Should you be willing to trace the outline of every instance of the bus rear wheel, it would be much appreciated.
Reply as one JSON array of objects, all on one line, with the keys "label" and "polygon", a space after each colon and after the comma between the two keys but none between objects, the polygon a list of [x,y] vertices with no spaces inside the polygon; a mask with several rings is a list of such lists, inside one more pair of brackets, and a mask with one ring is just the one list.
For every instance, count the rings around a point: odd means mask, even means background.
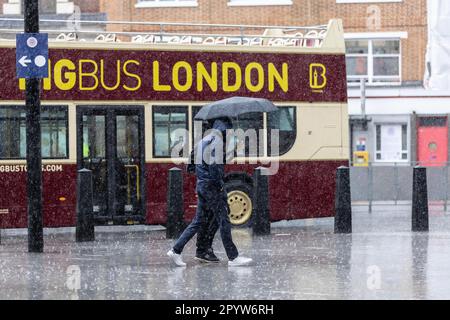
[{"label": "bus rear wheel", "polygon": [[252,187],[248,184],[242,181],[238,180],[234,180],[227,183],[225,187],[227,191],[227,200],[229,208],[229,216],[232,226],[237,227],[250,227],[252,223],[253,219],[252,213],[253,211],[252,192]]}]

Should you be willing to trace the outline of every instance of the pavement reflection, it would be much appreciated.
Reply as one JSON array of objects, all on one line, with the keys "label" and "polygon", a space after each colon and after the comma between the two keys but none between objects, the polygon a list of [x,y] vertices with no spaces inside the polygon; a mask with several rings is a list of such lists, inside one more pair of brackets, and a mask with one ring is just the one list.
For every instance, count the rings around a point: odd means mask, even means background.
[{"label": "pavement reflection", "polygon": [[312,223],[294,222],[273,225],[271,236],[253,237],[250,229],[233,229],[233,236],[241,253],[254,259],[254,264],[244,267],[228,267],[226,257],[219,236],[214,240],[215,251],[222,261],[213,265],[202,264],[194,260],[195,241],[189,243],[183,254],[187,267],[179,268],[172,265],[165,254],[174,241],[165,239],[165,231],[144,227],[111,229],[106,232],[98,230],[95,243],[75,243],[73,231],[50,233],[45,236],[45,252],[41,254],[27,254],[27,238],[22,235],[16,236],[4,231],[0,251],[0,299],[428,299],[450,299],[450,216],[446,214],[430,215],[430,233],[410,233],[410,213],[406,210],[395,210],[390,212],[382,211],[369,214],[365,212],[354,212],[354,234],[334,235],[332,219]]}]

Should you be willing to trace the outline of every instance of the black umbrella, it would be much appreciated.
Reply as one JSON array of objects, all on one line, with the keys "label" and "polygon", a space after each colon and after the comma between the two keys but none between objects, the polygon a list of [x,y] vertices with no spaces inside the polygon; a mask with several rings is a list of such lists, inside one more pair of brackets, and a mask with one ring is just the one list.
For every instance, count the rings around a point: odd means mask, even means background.
[{"label": "black umbrella", "polygon": [[227,117],[230,118],[235,118],[242,114],[256,112],[272,112],[277,110],[277,107],[270,101],[266,99],[260,98],[237,97],[233,97],[214,102],[203,106],[197,114],[194,119],[197,120],[208,120]]}]

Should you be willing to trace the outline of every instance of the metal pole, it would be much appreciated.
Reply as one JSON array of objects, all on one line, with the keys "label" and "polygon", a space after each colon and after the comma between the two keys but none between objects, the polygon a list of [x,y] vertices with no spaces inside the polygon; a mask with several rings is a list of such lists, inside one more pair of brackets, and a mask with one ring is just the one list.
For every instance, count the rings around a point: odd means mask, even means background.
[{"label": "metal pole", "polygon": [[373,193],[373,168],[371,163],[369,160],[368,169],[368,182],[369,186],[368,191],[369,203],[369,207],[368,209],[369,213],[372,213],[372,209]]},{"label": "metal pole", "polygon": [[443,166],[444,174],[445,189],[444,200],[444,215],[447,211],[448,193],[448,187],[449,183],[448,178],[448,163],[445,163],[445,166]]},{"label": "metal pole", "polygon": [[394,183],[395,193],[395,197],[394,202],[395,200],[395,205],[399,204],[398,203],[399,188],[398,173],[398,169],[397,162],[394,162],[394,179],[395,179]]},{"label": "metal pole", "polygon": [[351,120],[352,119],[349,119],[350,135],[350,144],[349,142],[350,148],[350,166],[354,166],[354,145],[353,141],[354,139],[354,135],[353,130],[354,132],[354,126]]},{"label": "metal pole", "polygon": [[[44,243],[43,238],[42,196],[41,149],[40,103],[40,80],[36,78],[26,79],[26,126],[27,158],[27,191],[28,203],[27,207],[28,219],[28,248],[29,252],[43,252]],[[24,29],[25,33],[39,33],[39,13],[38,0],[24,0]]]},{"label": "metal pole", "polygon": [[366,80],[365,78],[361,78],[360,82],[361,98],[361,113],[364,118],[366,117]]}]

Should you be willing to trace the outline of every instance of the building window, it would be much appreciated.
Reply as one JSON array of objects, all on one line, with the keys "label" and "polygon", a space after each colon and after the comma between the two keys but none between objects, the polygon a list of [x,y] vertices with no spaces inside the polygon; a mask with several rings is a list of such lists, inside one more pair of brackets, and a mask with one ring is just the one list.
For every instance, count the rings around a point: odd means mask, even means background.
[{"label": "building window", "polygon": [[[278,111],[269,113],[267,118],[268,130],[268,135],[267,139],[268,147],[268,154],[271,156],[276,156],[285,154],[291,149],[295,142],[296,138],[296,116],[295,107],[279,107]],[[278,153],[276,150],[272,150],[271,135],[272,137],[271,130],[278,129],[279,131],[279,142]]]},{"label": "building window", "polygon": [[257,6],[286,5],[291,5],[293,4],[292,0],[229,0],[228,2],[228,6]]},{"label": "building window", "polygon": [[[42,14],[53,14],[57,13],[57,9],[56,11],[57,5],[57,0],[40,0],[39,3],[39,13]],[[23,13],[24,4],[24,0],[21,1],[22,5],[22,11]]]},{"label": "building window", "polygon": [[350,39],[346,41],[346,55],[347,75],[349,83],[359,83],[361,78],[366,78],[369,85],[401,84],[401,55],[400,40],[388,39]]},{"label": "building window", "polygon": [[379,162],[404,162],[408,161],[408,136],[407,131],[408,127],[407,124],[378,124],[375,126],[376,130],[376,148],[375,153],[376,157],[375,160]]},{"label": "building window", "polygon": [[[60,13],[56,11],[59,6],[70,5],[74,5],[67,0],[39,0],[39,14],[51,14]],[[24,0],[10,0],[4,1],[3,8],[3,14],[8,15],[16,15],[23,14],[24,6]],[[73,12],[73,8],[71,12]],[[65,13],[67,12],[60,12]]]},{"label": "building window", "polygon": [[[43,107],[43,111],[41,115],[41,137],[42,157],[45,159],[60,159],[68,157],[68,120],[66,107]],[[24,159],[26,156],[26,115],[25,108],[20,106],[0,107],[0,159]]]},{"label": "building window", "polygon": [[57,13],[57,0],[42,0],[40,1],[39,2],[39,12],[42,14],[53,14]]},{"label": "building window", "polygon": [[138,8],[160,7],[196,7],[199,5],[198,4],[197,0],[138,0],[135,7]]},{"label": "building window", "polygon": [[[172,151],[175,147],[179,150],[183,150],[188,138],[186,135],[187,131],[187,107],[154,106],[153,109],[153,156],[157,158],[168,158],[172,156]],[[183,155],[179,153],[174,157],[180,157]]]}]

